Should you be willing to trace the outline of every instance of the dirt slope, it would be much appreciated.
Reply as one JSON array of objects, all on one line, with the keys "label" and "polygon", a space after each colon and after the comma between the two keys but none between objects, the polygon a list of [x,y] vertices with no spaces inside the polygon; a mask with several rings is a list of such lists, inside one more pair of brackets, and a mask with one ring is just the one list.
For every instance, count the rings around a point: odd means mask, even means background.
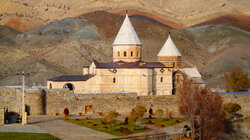
[{"label": "dirt slope", "polygon": [[[103,62],[112,61],[112,43],[122,23],[124,17],[106,12],[100,11],[82,15],[77,17],[63,19],[50,23],[35,30],[14,36],[8,36],[0,39],[0,68],[0,85],[19,84],[21,79],[15,73],[25,70],[30,73],[27,84],[31,85],[42,85],[46,84],[46,79],[63,74],[81,74],[81,70],[82,66],[87,65],[94,59]],[[131,21],[143,45],[143,61],[157,61],[157,54],[165,42],[169,31],[171,31],[171,35],[176,45],[182,54],[184,67],[192,67],[197,66],[209,86],[216,87],[220,82],[220,86],[223,86],[222,74],[231,68],[240,64],[245,70],[249,71],[249,40],[250,36],[248,31],[244,30],[250,27],[244,23],[244,28],[238,23],[236,27],[234,22],[217,23],[221,25],[211,25],[197,26],[184,29],[173,29],[152,19],[144,18],[140,16],[131,16]],[[230,26],[225,24],[231,24]]]},{"label": "dirt slope", "polygon": [[239,16],[239,18],[246,17],[247,22],[249,23],[250,9],[250,1],[248,0],[187,0],[117,0],[113,1],[107,0],[70,0],[38,0],[34,1],[26,0],[0,0],[0,25],[7,25],[22,32],[28,31],[49,23],[58,19],[69,17],[73,17],[81,15],[86,13],[90,13],[96,11],[107,11],[113,13],[119,13],[124,15],[125,10],[128,9],[132,13],[141,15],[149,17],[157,20],[171,27],[175,28],[188,27],[202,23],[222,16],[233,15]]}]

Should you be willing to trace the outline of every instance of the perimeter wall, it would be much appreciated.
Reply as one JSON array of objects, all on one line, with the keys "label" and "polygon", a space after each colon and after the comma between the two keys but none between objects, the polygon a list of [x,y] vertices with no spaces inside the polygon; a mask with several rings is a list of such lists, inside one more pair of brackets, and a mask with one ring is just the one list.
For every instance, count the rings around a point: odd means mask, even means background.
[{"label": "perimeter wall", "polygon": [[[65,89],[61,90],[49,90],[34,90],[26,91],[25,102],[26,108],[30,115],[55,115],[56,112],[63,113],[64,108],[68,108],[71,114],[77,114],[81,112],[85,113],[85,106],[92,106],[92,113],[98,113],[98,111],[102,111],[104,114],[111,110],[117,111],[121,114],[128,114],[131,110],[131,109],[137,105],[145,106],[148,110],[151,106],[154,112],[157,109],[162,109],[165,115],[166,109],[173,111],[176,116],[179,116],[178,109],[178,95],[147,96],[137,96],[137,94],[108,94],[86,95],[74,95],[74,93]],[[0,107],[8,108],[8,111],[13,111],[19,113],[21,112],[21,91],[16,89],[12,89],[0,88]],[[250,95],[246,94],[240,94],[236,95],[221,95],[225,103],[230,102],[235,102],[241,105],[242,109],[238,112],[246,115],[250,115]]]}]

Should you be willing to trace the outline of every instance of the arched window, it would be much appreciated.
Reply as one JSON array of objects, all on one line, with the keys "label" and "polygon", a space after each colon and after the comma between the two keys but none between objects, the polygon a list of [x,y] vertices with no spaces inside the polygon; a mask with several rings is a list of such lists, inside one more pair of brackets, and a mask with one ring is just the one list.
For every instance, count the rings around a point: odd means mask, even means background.
[{"label": "arched window", "polygon": [[113,80],[113,83],[116,83],[116,78],[114,76]]},{"label": "arched window", "polygon": [[139,56],[139,52],[137,50],[137,58]]},{"label": "arched window", "polygon": [[124,53],[124,57],[128,56],[127,55],[125,51]]},{"label": "arched window", "polygon": [[133,52],[131,52],[131,57],[133,57]]},{"label": "arched window", "polygon": [[49,89],[52,89],[52,84],[50,83]]},{"label": "arched window", "polygon": [[120,57],[120,52],[118,50],[118,57]]},{"label": "arched window", "polygon": [[161,77],[160,80],[160,82],[163,82],[163,77]]},{"label": "arched window", "polygon": [[68,88],[70,90],[74,90],[74,88],[73,84],[69,83],[66,84],[62,87],[64,88]]}]

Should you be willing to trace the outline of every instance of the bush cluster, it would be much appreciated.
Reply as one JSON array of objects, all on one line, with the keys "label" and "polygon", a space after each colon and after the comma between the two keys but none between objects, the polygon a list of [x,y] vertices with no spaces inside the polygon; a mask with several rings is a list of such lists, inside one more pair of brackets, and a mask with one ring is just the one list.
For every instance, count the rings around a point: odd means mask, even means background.
[{"label": "bush cluster", "polygon": [[239,104],[230,102],[231,103],[224,104],[224,110],[229,113],[235,113],[241,109],[241,106]]}]

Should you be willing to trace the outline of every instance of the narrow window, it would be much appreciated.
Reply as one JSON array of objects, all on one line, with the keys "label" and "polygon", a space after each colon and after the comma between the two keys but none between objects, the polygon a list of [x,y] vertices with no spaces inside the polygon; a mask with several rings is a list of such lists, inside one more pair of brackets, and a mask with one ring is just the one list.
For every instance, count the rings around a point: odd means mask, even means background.
[{"label": "narrow window", "polygon": [[113,78],[113,83],[116,83],[116,78]]},{"label": "narrow window", "polygon": [[163,82],[163,77],[161,77],[160,80],[160,82]]},{"label": "narrow window", "polygon": [[131,52],[131,57],[133,57],[133,52]]},{"label": "narrow window", "polygon": [[120,57],[120,52],[118,50],[118,57]]},{"label": "narrow window", "polygon": [[52,84],[50,83],[49,89],[52,89]]},{"label": "narrow window", "polygon": [[137,50],[137,58],[139,56],[139,52]]},{"label": "narrow window", "polygon": [[126,52],[124,52],[124,57],[126,57]]}]

